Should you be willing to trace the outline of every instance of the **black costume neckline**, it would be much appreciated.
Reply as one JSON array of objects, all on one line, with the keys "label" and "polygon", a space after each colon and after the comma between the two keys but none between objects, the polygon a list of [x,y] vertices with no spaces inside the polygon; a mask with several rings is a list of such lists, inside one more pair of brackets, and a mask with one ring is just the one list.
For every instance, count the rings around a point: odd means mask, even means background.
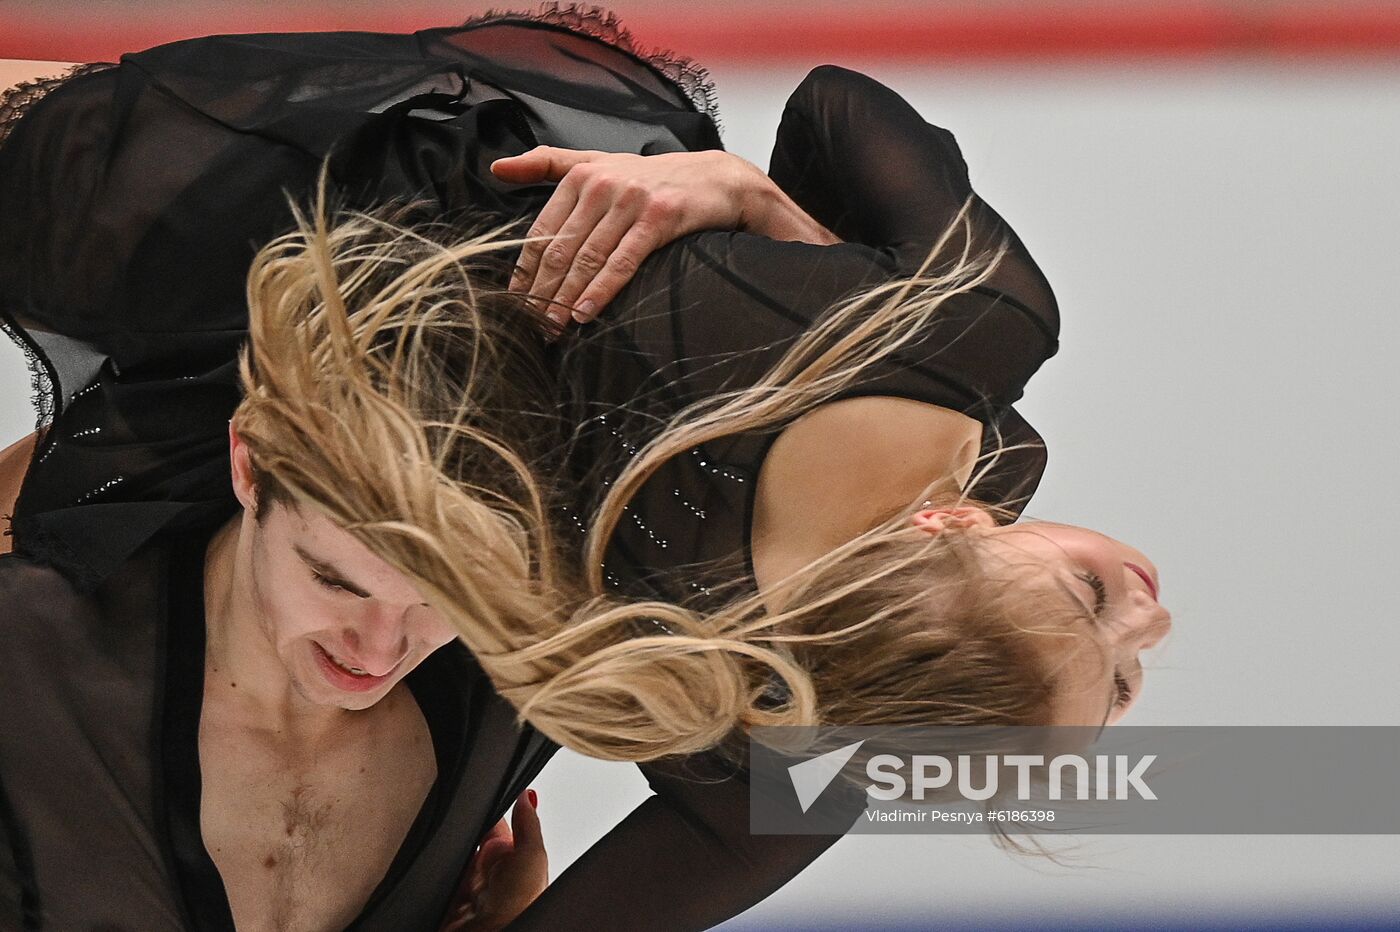
[{"label": "black costume neckline", "polygon": [[[165,686],[155,706],[159,766],[154,783],[157,813],[163,818],[167,860],[178,886],[189,927],[204,932],[236,932],[224,882],[204,843],[201,827],[202,777],[199,754],[199,730],[203,705],[206,637],[204,573],[206,552],[217,526],[171,535],[167,568],[169,593],[165,621],[166,651],[164,669],[157,674]],[[437,774],[389,868],[346,932],[370,918],[407,872],[418,850],[434,835],[448,812],[448,787],[457,785],[463,761],[464,719],[445,712],[462,706],[461,670],[450,670],[453,644],[428,657],[404,679],[430,730]]]}]

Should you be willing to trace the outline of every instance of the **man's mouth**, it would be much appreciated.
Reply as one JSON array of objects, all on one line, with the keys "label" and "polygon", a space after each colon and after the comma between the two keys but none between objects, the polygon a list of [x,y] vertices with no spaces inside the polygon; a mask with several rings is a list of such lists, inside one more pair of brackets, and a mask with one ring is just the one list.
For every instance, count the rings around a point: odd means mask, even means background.
[{"label": "man's mouth", "polygon": [[375,688],[386,681],[397,665],[382,675],[373,675],[363,668],[353,663],[341,660],[327,650],[319,643],[313,641],[318,663],[327,680],[335,687],[349,691],[365,691]]}]

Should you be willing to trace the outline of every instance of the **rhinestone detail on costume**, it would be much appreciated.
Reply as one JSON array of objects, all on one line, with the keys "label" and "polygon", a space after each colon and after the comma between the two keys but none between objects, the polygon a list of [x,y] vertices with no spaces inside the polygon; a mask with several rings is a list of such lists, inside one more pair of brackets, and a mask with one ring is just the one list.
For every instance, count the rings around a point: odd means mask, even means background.
[{"label": "rhinestone detail on costume", "polygon": [[125,476],[117,476],[79,497],[74,504],[81,504],[86,502],[99,495],[108,491],[125,480]]}]

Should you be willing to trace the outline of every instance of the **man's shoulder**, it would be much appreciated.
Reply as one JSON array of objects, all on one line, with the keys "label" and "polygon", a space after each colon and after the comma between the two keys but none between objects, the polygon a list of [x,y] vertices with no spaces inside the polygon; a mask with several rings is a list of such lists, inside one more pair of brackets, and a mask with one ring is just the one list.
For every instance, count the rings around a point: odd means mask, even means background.
[{"label": "man's shoulder", "polygon": [[168,560],[164,547],[148,546],[137,552],[95,589],[84,589],[56,567],[24,555],[11,553],[0,556],[0,598],[5,605],[0,617],[4,653],[34,650],[36,657],[52,654],[55,649],[82,650],[88,645],[108,652],[126,639],[148,640],[164,617]]},{"label": "man's shoulder", "polygon": [[26,555],[10,552],[0,555],[0,592],[6,605],[5,619],[12,620],[32,613],[70,606],[90,598],[79,591],[75,585],[56,568]]}]

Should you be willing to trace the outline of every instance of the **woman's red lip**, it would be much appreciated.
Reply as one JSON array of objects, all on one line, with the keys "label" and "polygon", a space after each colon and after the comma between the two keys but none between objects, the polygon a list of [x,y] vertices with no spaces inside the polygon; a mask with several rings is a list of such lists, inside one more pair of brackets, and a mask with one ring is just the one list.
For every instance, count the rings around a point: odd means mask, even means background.
[{"label": "woman's red lip", "polygon": [[1145,582],[1155,602],[1158,600],[1158,587],[1152,578],[1145,569],[1135,564],[1125,562],[1124,566],[1139,576]]}]

